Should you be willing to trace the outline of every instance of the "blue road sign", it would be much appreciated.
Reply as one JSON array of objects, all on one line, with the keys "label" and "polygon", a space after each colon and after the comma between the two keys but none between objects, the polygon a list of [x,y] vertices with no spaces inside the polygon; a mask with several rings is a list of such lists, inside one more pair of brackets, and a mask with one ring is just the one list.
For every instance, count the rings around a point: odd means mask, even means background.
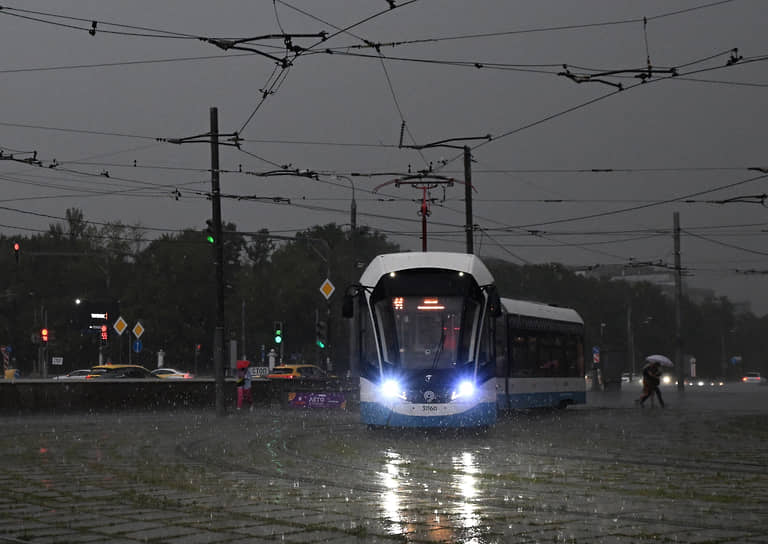
[{"label": "blue road sign", "polygon": [[142,344],[141,340],[138,340],[138,339],[134,341],[133,346],[133,351],[137,353],[141,352],[142,348]]}]

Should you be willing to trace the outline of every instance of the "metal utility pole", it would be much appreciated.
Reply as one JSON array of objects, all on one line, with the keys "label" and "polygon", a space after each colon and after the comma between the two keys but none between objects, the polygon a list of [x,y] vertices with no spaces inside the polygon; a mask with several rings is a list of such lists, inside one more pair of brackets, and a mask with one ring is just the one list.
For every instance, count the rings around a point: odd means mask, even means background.
[{"label": "metal utility pole", "polygon": [[[240,140],[238,133],[220,134],[218,130],[218,111],[217,107],[210,107],[210,132],[182,138],[170,138],[160,140],[175,144],[198,143],[209,143],[211,151],[211,181],[212,221],[216,291],[216,318],[213,342],[213,353],[216,413],[219,417],[225,415],[224,398],[224,329],[225,325],[224,312],[224,258],[222,230],[219,154],[219,145],[231,146],[239,148]],[[227,136],[227,141],[220,142],[220,136]]]},{"label": "metal utility pole", "polygon": [[245,299],[242,299],[241,308],[241,359],[247,360],[246,336],[245,315],[246,304]]},{"label": "metal utility pole", "polygon": [[218,111],[216,107],[210,107],[210,114],[211,181],[212,219],[214,231],[214,258],[216,282],[216,321],[213,342],[213,353],[215,388],[215,400],[217,417],[225,415],[224,397],[224,282],[223,267],[224,263],[220,193],[219,160]]},{"label": "metal utility pole", "polygon": [[683,366],[681,320],[682,290],[682,275],[680,253],[680,235],[679,212],[674,212],[673,216],[674,224],[674,245],[675,289],[675,364],[678,371],[678,391],[684,391],[684,384],[685,372]]},{"label": "metal utility pole", "polygon": [[472,198],[472,185],[471,162],[471,151],[469,146],[463,146],[464,164],[465,202],[466,226],[465,224],[466,233],[466,252],[473,255],[473,229]]},{"label": "metal utility pole", "polygon": [[627,333],[627,350],[628,362],[627,368],[631,373],[629,378],[634,379],[635,371],[635,361],[636,357],[635,352],[634,333],[632,325],[632,301],[630,293],[627,305],[626,319]]}]

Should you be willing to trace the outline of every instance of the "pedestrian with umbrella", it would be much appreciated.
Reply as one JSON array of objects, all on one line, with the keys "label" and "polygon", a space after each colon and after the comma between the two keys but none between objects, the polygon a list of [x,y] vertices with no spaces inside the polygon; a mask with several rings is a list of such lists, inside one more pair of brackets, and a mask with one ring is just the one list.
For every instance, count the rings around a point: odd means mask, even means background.
[{"label": "pedestrian with umbrella", "polygon": [[662,375],[661,366],[673,366],[671,360],[662,355],[652,355],[646,358],[647,364],[642,368],[643,382],[643,395],[635,401],[642,407],[645,401],[655,393],[662,408],[665,406],[660,389],[661,373]]},{"label": "pedestrian with umbrella", "polygon": [[248,403],[251,410],[253,407],[253,403],[251,387],[252,383],[250,369],[249,370],[250,362],[247,360],[238,360],[236,364],[237,372],[236,378],[237,396],[237,410],[241,409],[244,402]]}]

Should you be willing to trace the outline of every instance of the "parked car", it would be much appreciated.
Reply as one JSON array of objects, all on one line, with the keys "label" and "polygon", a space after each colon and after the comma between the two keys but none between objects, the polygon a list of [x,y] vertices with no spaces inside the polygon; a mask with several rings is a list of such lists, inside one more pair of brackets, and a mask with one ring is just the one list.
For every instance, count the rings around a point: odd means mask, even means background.
[{"label": "parked car", "polygon": [[764,382],[764,380],[759,372],[748,372],[743,375],[741,381],[744,383],[755,383],[759,384]]},{"label": "parked car", "polygon": [[184,372],[171,368],[162,367],[151,371],[152,374],[160,378],[167,379],[190,379],[194,377],[191,373]]},{"label": "parked car", "polygon": [[131,379],[159,379],[144,367],[139,365],[123,364],[109,364],[94,367],[91,369],[92,373],[87,376],[87,379],[120,379],[124,378]]},{"label": "parked car", "polygon": [[61,380],[65,381],[72,380],[84,380],[91,374],[95,372],[91,369],[79,369],[77,370],[73,370],[66,374],[55,376],[51,379],[56,380]]},{"label": "parked car", "polygon": [[287,364],[274,367],[270,374],[266,377],[270,379],[321,379],[333,377],[324,370],[316,365],[306,364]]}]

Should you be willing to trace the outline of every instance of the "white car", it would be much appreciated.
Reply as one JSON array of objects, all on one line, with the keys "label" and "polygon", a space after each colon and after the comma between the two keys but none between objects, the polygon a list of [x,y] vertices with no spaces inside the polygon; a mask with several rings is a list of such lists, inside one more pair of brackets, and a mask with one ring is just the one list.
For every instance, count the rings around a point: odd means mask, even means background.
[{"label": "white car", "polygon": [[763,382],[763,378],[759,372],[748,372],[743,375],[741,382],[746,383],[755,383],[759,384]]},{"label": "white car", "polygon": [[194,378],[192,374],[180,371],[175,369],[163,367],[151,371],[152,374],[160,378],[167,379],[189,379]]}]

